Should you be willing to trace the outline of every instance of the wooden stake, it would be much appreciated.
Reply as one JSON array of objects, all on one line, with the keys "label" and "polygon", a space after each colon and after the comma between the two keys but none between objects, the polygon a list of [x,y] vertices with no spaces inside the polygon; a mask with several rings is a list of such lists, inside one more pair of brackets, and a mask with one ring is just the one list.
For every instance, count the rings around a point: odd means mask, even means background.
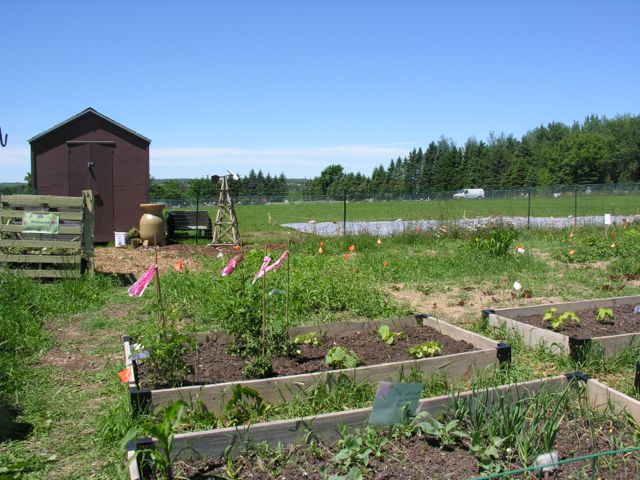
[{"label": "wooden stake", "polygon": [[158,320],[161,326],[163,333],[165,329],[165,320],[163,312],[161,290],[159,273],[158,260],[158,250],[156,238],[156,234],[154,232],[154,248],[155,268],[156,286],[158,305]]},{"label": "wooden stake", "polygon": [[289,315],[290,281],[290,269],[291,247],[291,241],[292,240],[288,239],[287,251],[290,253],[287,257],[287,283],[285,305],[285,328],[287,332],[289,328]]},{"label": "wooden stake", "polygon": [[[263,272],[262,279],[263,292],[262,293],[262,326],[261,330],[262,346],[262,351],[263,357],[266,353],[266,343],[265,339],[266,323],[266,272]],[[267,257],[267,245],[265,244],[264,256]]]}]

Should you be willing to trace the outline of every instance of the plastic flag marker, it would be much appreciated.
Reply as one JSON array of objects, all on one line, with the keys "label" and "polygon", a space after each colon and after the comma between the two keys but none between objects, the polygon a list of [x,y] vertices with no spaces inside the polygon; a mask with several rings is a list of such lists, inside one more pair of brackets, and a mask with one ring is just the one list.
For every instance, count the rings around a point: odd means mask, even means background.
[{"label": "plastic flag marker", "polygon": [[119,377],[123,383],[128,383],[129,379],[131,375],[132,367],[130,364],[129,366],[122,370],[118,373]]},{"label": "plastic flag marker", "polygon": [[129,296],[134,296],[141,297],[149,283],[150,283],[153,277],[157,270],[157,266],[158,265],[154,264],[128,289]]},{"label": "plastic flag marker", "polygon": [[221,272],[221,276],[225,277],[226,276],[230,275],[235,269],[237,265],[242,259],[242,255],[238,254],[233,257],[223,269]]},{"label": "plastic flag marker", "polygon": [[271,260],[270,256],[265,256],[263,260],[263,263],[259,270],[256,273],[252,282],[252,284],[256,284],[254,283],[260,278],[264,276],[265,272],[266,269]]}]

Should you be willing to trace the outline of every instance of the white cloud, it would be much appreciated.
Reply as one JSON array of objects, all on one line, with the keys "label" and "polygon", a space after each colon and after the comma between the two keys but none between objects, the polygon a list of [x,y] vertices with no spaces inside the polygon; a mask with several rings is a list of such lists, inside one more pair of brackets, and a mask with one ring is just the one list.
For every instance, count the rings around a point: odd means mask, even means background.
[{"label": "white cloud", "polygon": [[27,172],[29,172],[31,168],[30,158],[30,147],[13,147],[9,145],[6,147],[0,147],[0,182],[22,182]]}]

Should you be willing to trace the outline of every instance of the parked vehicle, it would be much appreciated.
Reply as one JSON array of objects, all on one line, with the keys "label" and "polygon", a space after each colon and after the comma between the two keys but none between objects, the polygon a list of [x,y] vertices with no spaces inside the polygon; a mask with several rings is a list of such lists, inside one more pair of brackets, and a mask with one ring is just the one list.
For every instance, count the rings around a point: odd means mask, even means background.
[{"label": "parked vehicle", "polygon": [[485,194],[483,189],[463,189],[455,193],[453,196],[454,199],[483,199]]}]

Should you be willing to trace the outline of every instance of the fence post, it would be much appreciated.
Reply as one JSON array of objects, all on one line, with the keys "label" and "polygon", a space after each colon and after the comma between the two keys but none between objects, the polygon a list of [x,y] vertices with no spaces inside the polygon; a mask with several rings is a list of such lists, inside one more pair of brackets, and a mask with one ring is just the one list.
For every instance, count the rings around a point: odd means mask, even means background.
[{"label": "fence post", "polygon": [[527,229],[531,228],[530,227],[531,209],[531,187],[528,187],[528,205],[527,224]]},{"label": "fence post", "polygon": [[345,189],[344,193],[343,204],[343,236],[346,236],[346,231],[347,211],[347,194]]},{"label": "fence post", "polygon": [[578,189],[577,185],[575,186],[574,187],[574,227],[578,226],[577,225],[577,197]]},{"label": "fence post", "polygon": [[200,193],[199,189],[200,188],[196,189],[196,225],[195,240],[195,244],[198,245],[199,227],[199,193]]}]

